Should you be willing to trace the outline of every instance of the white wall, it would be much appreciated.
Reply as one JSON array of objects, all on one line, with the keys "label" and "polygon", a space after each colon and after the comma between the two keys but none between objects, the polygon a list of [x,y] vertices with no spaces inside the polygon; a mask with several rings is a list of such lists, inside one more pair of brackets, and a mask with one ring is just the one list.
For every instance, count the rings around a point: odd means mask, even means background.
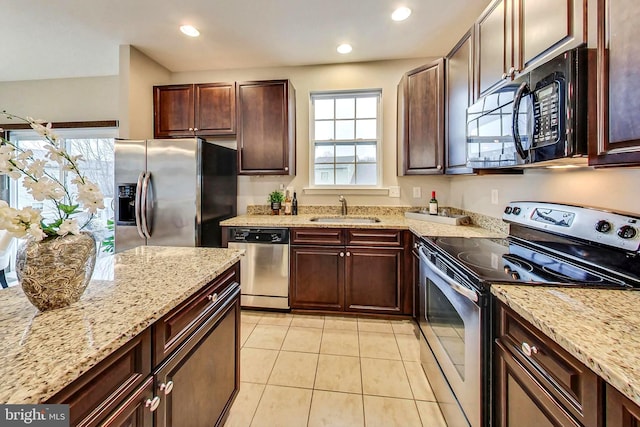
[{"label": "white wall", "polygon": [[[118,120],[118,76],[98,77],[1,82],[0,83],[0,111],[5,110],[16,115],[27,116],[52,122],[75,121]],[[7,122],[2,117],[0,123]]]},{"label": "white wall", "polygon": [[[396,104],[397,84],[404,73],[427,62],[428,58],[407,60],[385,61],[365,63],[273,68],[191,72],[173,73],[172,83],[189,83],[281,79],[289,79],[296,89],[297,177],[240,177],[238,207],[240,213],[245,211],[248,204],[266,204],[267,194],[282,184],[296,188],[300,204],[315,205],[338,204],[337,198],[339,191],[329,195],[305,194],[300,190],[309,186],[309,111],[311,91],[382,88],[383,130],[383,157],[383,187],[401,186],[401,198],[391,198],[385,195],[344,194],[351,205],[425,205],[426,191],[437,190],[442,196],[441,203],[446,203],[450,179],[443,177],[431,177],[409,178],[396,176]],[[422,187],[423,198],[416,200],[411,197],[413,185]]]}]

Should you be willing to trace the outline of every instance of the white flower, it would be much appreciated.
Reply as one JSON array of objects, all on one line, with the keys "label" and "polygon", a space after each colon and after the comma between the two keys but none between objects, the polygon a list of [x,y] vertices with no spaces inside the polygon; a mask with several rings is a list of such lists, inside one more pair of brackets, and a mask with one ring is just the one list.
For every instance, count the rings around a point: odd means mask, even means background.
[{"label": "white flower", "polygon": [[47,160],[34,160],[25,168],[26,172],[38,179],[42,178],[44,176],[45,168],[47,164]]},{"label": "white flower", "polygon": [[32,223],[29,227],[27,231],[27,235],[31,236],[35,241],[40,241],[47,237],[47,234],[43,232],[39,224],[35,223]]},{"label": "white flower", "polygon": [[56,162],[60,164],[63,164],[64,160],[64,152],[56,147],[49,145],[48,144],[45,148],[49,151],[48,152],[46,156],[51,160]]},{"label": "white flower", "polygon": [[75,219],[65,219],[59,227],[57,234],[61,236],[64,236],[70,233],[77,235],[80,233],[79,225]]},{"label": "white flower", "polygon": [[0,145],[0,160],[7,161],[13,158],[15,154],[15,148],[9,145]]},{"label": "white flower", "polygon": [[41,213],[39,210],[30,207],[26,207],[19,211],[18,212],[18,216],[19,220],[25,223],[30,224],[39,224],[42,218]]},{"label": "white flower", "polygon": [[47,177],[43,177],[36,181],[36,180],[27,177],[23,181],[23,185],[36,201],[44,201],[45,199],[49,199],[58,201],[62,199],[65,195],[64,189],[56,182]]},{"label": "white flower", "polygon": [[18,180],[22,175],[22,172],[11,163],[9,161],[1,160],[0,161],[0,174],[5,174],[9,176],[10,178]]}]

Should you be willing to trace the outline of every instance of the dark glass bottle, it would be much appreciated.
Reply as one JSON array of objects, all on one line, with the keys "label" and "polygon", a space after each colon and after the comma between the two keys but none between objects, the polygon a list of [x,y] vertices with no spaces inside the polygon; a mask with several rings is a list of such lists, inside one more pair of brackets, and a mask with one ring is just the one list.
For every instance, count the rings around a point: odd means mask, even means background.
[{"label": "dark glass bottle", "polygon": [[298,203],[297,199],[296,192],[293,193],[292,206],[292,215],[298,215]]}]

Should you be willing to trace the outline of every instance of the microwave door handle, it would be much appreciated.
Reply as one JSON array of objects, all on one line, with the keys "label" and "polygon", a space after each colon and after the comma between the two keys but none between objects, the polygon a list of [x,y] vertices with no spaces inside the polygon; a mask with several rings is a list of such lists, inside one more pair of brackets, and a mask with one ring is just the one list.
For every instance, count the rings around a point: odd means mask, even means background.
[{"label": "microwave door handle", "polygon": [[514,98],[512,120],[512,132],[514,140],[515,146],[517,152],[524,161],[528,158],[528,152],[524,150],[522,145],[520,136],[519,131],[519,126],[518,121],[520,104],[524,96],[528,95],[530,92],[527,82],[523,82],[517,90]]},{"label": "microwave door handle", "polygon": [[479,302],[477,293],[461,285],[453,280],[445,274],[433,264],[423,251],[425,247],[421,245],[418,249],[419,256],[422,262],[424,262],[429,268],[432,271],[437,275],[444,281],[454,290],[466,298],[470,300],[475,303]]},{"label": "microwave door handle", "polygon": [[137,231],[139,236],[143,239],[146,237],[143,231],[141,226],[142,222],[141,214],[142,190],[142,184],[144,179],[145,173],[141,172],[139,175],[136,187],[135,201],[134,204],[135,222]]}]

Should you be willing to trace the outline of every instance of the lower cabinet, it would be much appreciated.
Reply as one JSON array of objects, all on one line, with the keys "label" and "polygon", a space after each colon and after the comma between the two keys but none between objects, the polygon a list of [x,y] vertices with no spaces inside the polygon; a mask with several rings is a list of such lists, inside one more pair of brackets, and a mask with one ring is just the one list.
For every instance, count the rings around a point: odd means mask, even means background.
[{"label": "lower cabinet", "polygon": [[318,310],[330,312],[345,312],[387,314],[412,314],[413,296],[405,288],[405,253],[404,242],[409,240],[402,230],[315,229],[311,232],[307,229],[291,229],[292,243],[290,254],[290,304],[293,309]]},{"label": "lower cabinet", "polygon": [[610,385],[607,383],[606,390],[606,426],[611,427],[636,427],[640,425],[640,407]]},{"label": "lower cabinet", "polygon": [[149,377],[139,389],[130,396],[104,421],[99,425],[102,427],[135,427],[152,426],[153,416],[151,410],[151,406],[153,402],[153,377]]}]

